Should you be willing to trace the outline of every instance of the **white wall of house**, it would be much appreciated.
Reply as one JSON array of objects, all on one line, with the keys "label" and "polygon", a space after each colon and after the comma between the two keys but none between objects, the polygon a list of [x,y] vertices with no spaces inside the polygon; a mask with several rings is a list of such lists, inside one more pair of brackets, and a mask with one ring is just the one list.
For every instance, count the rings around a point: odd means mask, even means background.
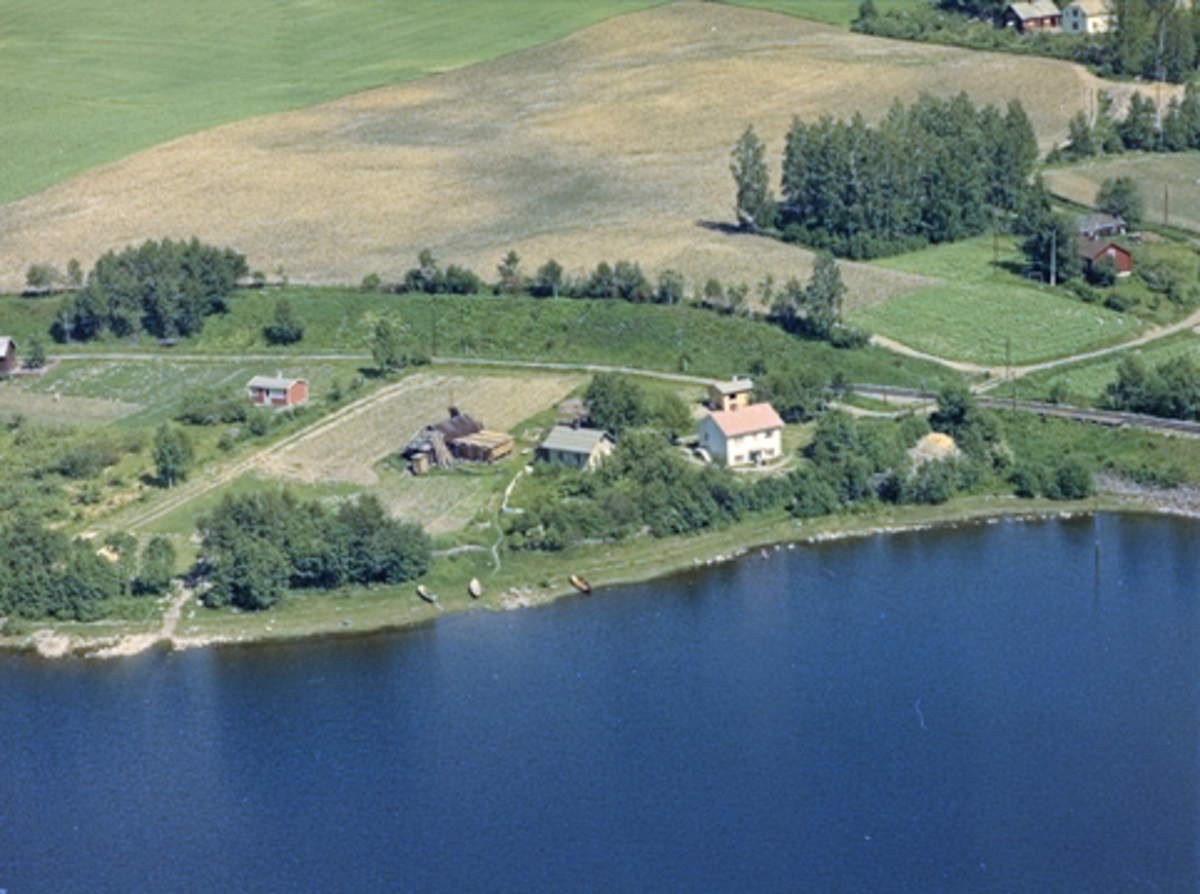
[{"label": "white wall of house", "polygon": [[760,462],[772,461],[782,455],[782,429],[776,428],[728,437],[711,417],[707,417],[701,421],[699,429],[700,446],[707,450],[714,459],[718,459],[730,466],[754,465]]},{"label": "white wall of house", "polygon": [[1090,14],[1078,3],[1073,3],[1064,8],[1062,19],[1062,30],[1068,34],[1091,34],[1108,32],[1113,17],[1112,13]]}]

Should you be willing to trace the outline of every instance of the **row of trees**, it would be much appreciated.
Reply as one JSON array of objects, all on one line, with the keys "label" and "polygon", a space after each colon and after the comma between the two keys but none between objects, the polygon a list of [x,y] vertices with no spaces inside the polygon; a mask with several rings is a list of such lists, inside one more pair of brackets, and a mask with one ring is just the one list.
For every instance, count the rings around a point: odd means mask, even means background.
[{"label": "row of trees", "polygon": [[1117,379],[1108,385],[1101,399],[1102,406],[1111,409],[1185,420],[1200,420],[1200,370],[1191,356],[1185,354],[1165,360],[1151,368],[1135,353],[1124,357],[1117,366]]},{"label": "row of trees", "polygon": [[212,585],[203,598],[209,606],[233,605],[246,610],[265,610],[279,601],[288,588],[330,589],[348,584],[401,583],[425,575],[432,557],[430,539],[419,526],[393,520],[374,496],[364,496],[331,510],[320,502],[302,500],[289,491],[266,490],[226,497],[215,510],[198,521],[202,539],[202,565],[207,569]]},{"label": "row of trees", "polygon": [[1124,118],[1118,119],[1113,115],[1113,99],[1105,92],[1099,92],[1095,116],[1080,112],[1069,121],[1067,145],[1052,155],[1070,160],[1082,159],[1107,154],[1118,154],[1127,151],[1162,151],[1177,152],[1200,149],[1200,89],[1194,81],[1187,85],[1183,101],[1172,98],[1161,116],[1154,102],[1138,93],[1133,94]]},{"label": "row of trees", "polygon": [[148,241],[142,245],[104,254],[88,274],[86,282],[72,297],[64,299],[50,333],[58,342],[91,340],[106,331],[121,337],[142,331],[159,338],[184,337],[201,331],[205,317],[226,310],[225,301],[248,270],[244,256],[234,251],[206,245],[195,239],[183,243],[166,239],[160,242]]},{"label": "row of trees", "polygon": [[946,101],[925,95],[907,109],[897,103],[877,127],[868,126],[860,114],[845,122],[826,117],[813,124],[796,119],[788,132],[782,165],[781,195],[777,203],[771,191],[762,143],[750,127],[734,147],[732,170],[737,188],[736,211],[742,226],[780,230],[784,238],[852,258],[871,258],[979,234],[996,225],[997,216],[1008,226],[1028,199],[1030,176],[1038,154],[1033,128],[1018,99],[1011,102],[1003,114],[990,105],[979,111],[964,93]]},{"label": "row of trees", "polygon": [[419,253],[418,266],[407,271],[400,282],[388,286],[376,275],[365,277],[362,286],[365,291],[387,291],[400,294],[409,293],[474,295],[486,292],[495,295],[528,295],[539,298],[581,298],[622,300],[634,303],[678,304],[685,300],[685,283],[682,275],[674,271],[665,271],[653,283],[636,262],[619,260],[614,265],[602,260],[591,272],[571,277],[555,259],[548,260],[530,276],[523,271],[521,257],[514,251],[509,251],[497,268],[497,280],[489,285],[471,269],[452,264],[443,269],[432,250],[427,248]]}]

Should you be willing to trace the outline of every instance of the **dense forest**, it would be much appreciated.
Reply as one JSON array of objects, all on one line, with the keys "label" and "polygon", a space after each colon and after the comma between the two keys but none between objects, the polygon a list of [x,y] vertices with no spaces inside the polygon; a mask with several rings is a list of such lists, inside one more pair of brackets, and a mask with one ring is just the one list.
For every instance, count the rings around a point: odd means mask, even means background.
[{"label": "dense forest", "polygon": [[858,113],[847,122],[825,117],[814,124],[795,119],[788,133],[782,164],[782,194],[777,207],[768,187],[761,143],[750,129],[734,148],[733,173],[738,186],[738,219],[762,227],[767,219],[786,239],[851,258],[872,258],[977,235],[998,224],[1008,228],[1026,202],[1037,149],[1033,128],[1018,99],[1011,101],[1003,114],[991,105],[978,110],[964,93],[948,101],[925,95],[908,109],[897,103],[877,126],[871,127]]},{"label": "dense forest", "polygon": [[225,311],[225,301],[248,270],[245,258],[231,249],[208,246],[195,239],[183,243],[166,239],[160,242],[147,241],[143,245],[105,254],[98,259],[81,287],[63,303],[50,333],[58,342],[91,340],[106,331],[120,337],[143,331],[162,339],[194,335],[202,329],[205,316]]},{"label": "dense forest", "polygon": [[277,603],[289,588],[333,589],[347,584],[398,583],[418,578],[427,571],[432,557],[429,538],[419,526],[391,519],[377,499],[368,495],[331,509],[317,501],[303,501],[288,490],[263,490],[241,495],[227,496],[216,509],[198,521],[203,540],[202,565],[213,584],[203,597],[208,606],[232,605],[247,610],[263,610]]}]

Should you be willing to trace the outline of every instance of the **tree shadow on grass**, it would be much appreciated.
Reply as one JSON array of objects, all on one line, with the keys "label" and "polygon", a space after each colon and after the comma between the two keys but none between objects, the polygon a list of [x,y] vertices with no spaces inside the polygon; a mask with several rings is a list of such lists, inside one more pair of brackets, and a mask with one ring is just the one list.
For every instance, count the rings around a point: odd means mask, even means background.
[{"label": "tree shadow on grass", "polygon": [[755,235],[752,231],[743,228],[737,224],[723,221],[700,220],[696,222],[699,227],[712,231],[721,233],[727,235]]}]

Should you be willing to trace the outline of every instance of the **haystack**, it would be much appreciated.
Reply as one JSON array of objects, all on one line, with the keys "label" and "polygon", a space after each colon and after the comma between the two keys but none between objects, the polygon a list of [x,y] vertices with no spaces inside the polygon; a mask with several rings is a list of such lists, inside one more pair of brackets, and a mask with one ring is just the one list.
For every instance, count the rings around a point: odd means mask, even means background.
[{"label": "haystack", "polygon": [[953,438],[946,434],[938,432],[931,432],[920,439],[908,452],[914,468],[918,468],[926,462],[943,460],[960,456],[961,452]]}]

